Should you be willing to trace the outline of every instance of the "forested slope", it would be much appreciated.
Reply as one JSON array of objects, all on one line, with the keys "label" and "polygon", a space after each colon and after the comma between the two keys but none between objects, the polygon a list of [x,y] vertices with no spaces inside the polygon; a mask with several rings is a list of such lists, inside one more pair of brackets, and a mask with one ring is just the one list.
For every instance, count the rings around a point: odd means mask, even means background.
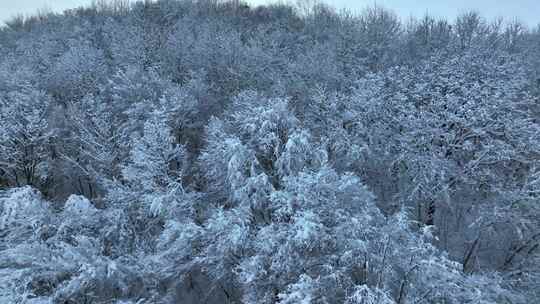
[{"label": "forested slope", "polygon": [[119,0],[59,13],[16,18],[0,29],[0,303],[178,303],[383,304],[540,303],[540,27],[531,30],[518,22],[490,21],[471,11],[452,21],[431,18],[401,20],[391,11],[375,6],[356,14],[337,12],[325,5],[299,6],[281,4],[253,7],[240,2],[159,0],[130,4]]}]

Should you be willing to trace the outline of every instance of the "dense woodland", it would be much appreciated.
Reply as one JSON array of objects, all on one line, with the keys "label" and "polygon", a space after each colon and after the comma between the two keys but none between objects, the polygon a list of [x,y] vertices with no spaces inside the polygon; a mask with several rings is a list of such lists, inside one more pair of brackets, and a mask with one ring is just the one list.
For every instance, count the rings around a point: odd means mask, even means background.
[{"label": "dense woodland", "polygon": [[464,13],[454,21],[433,18],[401,19],[392,11],[375,5],[355,14],[312,2],[259,6],[214,0],[163,0],[132,3],[116,0],[54,14],[42,12],[31,17],[16,17],[0,28],[0,303],[233,304],[393,304],[540,303],[540,26],[533,29],[514,20],[486,20],[477,12]]}]

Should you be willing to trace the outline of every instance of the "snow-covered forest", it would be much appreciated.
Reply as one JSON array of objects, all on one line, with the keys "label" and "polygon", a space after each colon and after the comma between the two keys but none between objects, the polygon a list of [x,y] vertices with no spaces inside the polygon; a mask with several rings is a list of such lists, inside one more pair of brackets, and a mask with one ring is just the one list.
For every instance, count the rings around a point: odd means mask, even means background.
[{"label": "snow-covered forest", "polygon": [[455,21],[434,18],[404,19],[384,8],[373,6],[354,14],[313,2],[256,6],[232,0],[167,0],[130,2],[118,0],[66,11],[13,18],[0,29],[0,303],[206,304],[385,304],[540,303],[540,27],[530,28],[517,21],[487,20],[475,12],[463,13]]}]

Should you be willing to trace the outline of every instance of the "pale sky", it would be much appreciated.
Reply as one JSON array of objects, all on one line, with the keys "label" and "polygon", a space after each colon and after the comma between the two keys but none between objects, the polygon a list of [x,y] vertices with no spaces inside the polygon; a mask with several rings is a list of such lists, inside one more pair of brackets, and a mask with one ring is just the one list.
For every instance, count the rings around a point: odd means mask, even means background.
[{"label": "pale sky", "polygon": [[[325,0],[325,2],[337,8],[347,8],[353,11],[358,11],[367,6],[376,3],[381,6],[392,9],[398,13],[402,18],[406,18],[410,16],[421,16],[427,13],[431,15],[453,19],[461,12],[469,10],[477,10],[486,18],[504,17],[509,20],[515,17],[532,26],[537,26],[540,22],[540,0],[375,0]],[[47,8],[56,11],[61,11],[68,8],[72,8],[91,3],[91,0],[0,0],[0,21],[4,21],[17,14],[30,14],[34,13],[39,9]],[[248,2],[255,4],[261,4],[275,1],[269,0],[248,0]]]}]

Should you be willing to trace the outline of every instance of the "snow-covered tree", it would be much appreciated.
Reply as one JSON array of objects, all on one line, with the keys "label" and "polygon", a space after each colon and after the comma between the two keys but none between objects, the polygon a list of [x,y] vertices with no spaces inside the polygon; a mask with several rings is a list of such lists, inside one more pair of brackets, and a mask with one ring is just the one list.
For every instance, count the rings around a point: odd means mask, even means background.
[{"label": "snow-covered tree", "polygon": [[[128,162],[124,167],[122,171],[122,177],[127,183],[129,188],[138,195],[142,196],[142,200],[151,213],[155,215],[159,215],[167,210],[174,209],[174,206],[166,206],[169,204],[173,205],[182,203],[175,200],[178,195],[181,200],[185,192],[182,179],[183,175],[182,172],[185,166],[186,152],[185,148],[175,143],[171,133],[171,129],[167,126],[164,115],[159,112],[155,112],[149,120],[145,122],[142,137],[134,139]],[[186,209],[191,206],[185,206]]]},{"label": "snow-covered tree", "polygon": [[10,92],[0,95],[0,121],[2,125],[0,132],[0,166],[1,176],[7,179],[10,185],[19,186],[26,185],[41,186],[45,184],[50,177],[49,173],[48,162],[51,152],[49,146],[53,133],[48,124],[47,117],[51,99],[46,93],[32,88],[21,88],[20,90]]}]

